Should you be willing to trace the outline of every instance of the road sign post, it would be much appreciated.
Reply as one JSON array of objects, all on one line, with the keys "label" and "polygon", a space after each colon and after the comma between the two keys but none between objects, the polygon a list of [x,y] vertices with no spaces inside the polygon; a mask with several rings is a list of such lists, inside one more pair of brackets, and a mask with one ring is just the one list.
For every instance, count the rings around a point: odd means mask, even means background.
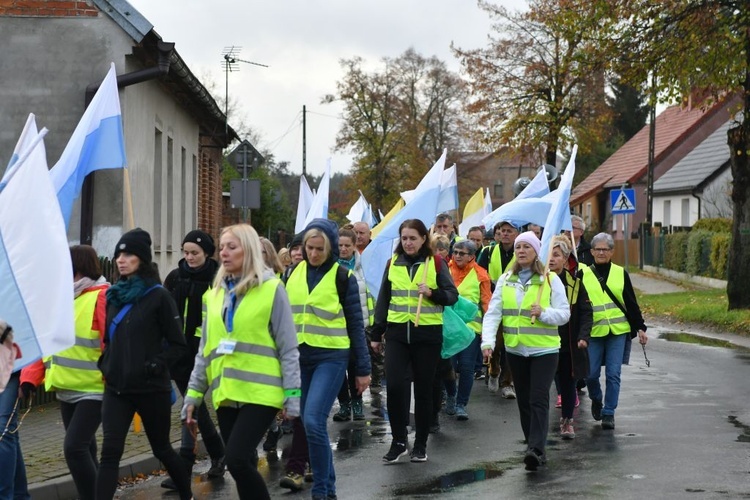
[{"label": "road sign post", "polygon": [[623,227],[624,235],[624,246],[625,268],[628,266],[628,243],[630,238],[628,228],[628,214],[635,213],[636,207],[635,188],[625,188],[624,186],[618,189],[614,189],[610,190],[610,200],[611,212],[614,218],[617,214],[622,214],[624,221]]}]

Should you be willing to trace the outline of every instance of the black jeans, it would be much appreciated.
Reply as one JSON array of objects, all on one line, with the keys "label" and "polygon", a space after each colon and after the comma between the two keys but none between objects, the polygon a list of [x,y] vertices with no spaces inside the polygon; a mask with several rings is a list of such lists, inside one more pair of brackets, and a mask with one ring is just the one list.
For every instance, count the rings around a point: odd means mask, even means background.
[{"label": "black jeans", "polygon": [[135,412],[139,413],[154,456],[162,462],[177,486],[181,499],[187,500],[192,497],[189,474],[182,460],[172,447],[170,440],[171,410],[170,392],[127,394],[118,394],[105,389],[102,410],[103,440],[101,458],[96,484],[96,499],[104,500],[113,498],[117,485],[120,460],[124,451],[125,441]]},{"label": "black jeans", "polygon": [[362,401],[362,395],[358,394],[356,382],[355,360],[350,359],[344,381],[337,397],[340,404],[349,404],[354,400]]},{"label": "black jeans", "polygon": [[[221,437],[214,424],[204,401],[196,410],[198,427],[208,454],[212,460],[217,460],[224,457],[224,444]],[[191,466],[195,463],[195,440],[192,434],[183,422],[182,436],[181,440],[180,455],[187,464]],[[175,380],[175,383],[183,398],[187,390],[188,380]]]},{"label": "black jeans", "polygon": [[387,396],[387,407],[389,415],[392,434],[394,442],[407,443],[407,426],[409,419],[409,401],[408,396],[410,389],[409,367],[411,367],[411,373],[414,384],[415,414],[415,422],[416,432],[414,447],[426,447],[431,415],[433,411],[433,382],[442,347],[441,343],[429,344],[420,343],[414,344],[407,344],[396,340],[388,339],[388,345],[385,358],[385,369],[388,377]]},{"label": "black jeans", "polygon": [[527,357],[520,356],[507,352],[507,361],[513,376],[522,429],[529,448],[536,449],[539,453],[544,454],[549,424],[549,412],[550,388],[558,365],[558,353]]},{"label": "black jeans", "polygon": [[95,434],[101,422],[101,416],[102,400],[82,400],[75,403],[60,402],[61,415],[66,432],[64,440],[64,456],[79,495],[80,500],[93,500],[95,496],[96,477],[99,464],[97,458],[97,446]]},{"label": "black jeans", "polygon": [[577,396],[576,381],[573,377],[572,356],[571,352],[559,352],[559,364],[557,372],[559,376],[559,392],[561,397],[562,407],[561,414],[563,418],[573,418],[575,403]]},{"label": "black jeans", "polygon": [[255,451],[266,431],[278,412],[278,408],[253,404],[245,404],[238,408],[228,407],[218,407],[217,412],[217,418],[222,436],[226,445],[225,452],[225,459],[227,467],[235,481],[240,499],[270,499],[265,481],[258,471],[255,465]]}]

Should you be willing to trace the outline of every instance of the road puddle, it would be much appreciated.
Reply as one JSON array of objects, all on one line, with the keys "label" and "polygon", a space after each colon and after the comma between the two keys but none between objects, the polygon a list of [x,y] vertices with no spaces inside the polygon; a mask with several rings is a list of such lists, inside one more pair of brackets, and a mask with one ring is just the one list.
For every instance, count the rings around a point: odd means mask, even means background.
[{"label": "road puddle", "polygon": [[728,421],[733,424],[737,428],[742,430],[742,433],[738,436],[737,441],[740,442],[750,442],[750,426],[747,425],[741,422],[736,416],[730,415],[728,417]]},{"label": "road puddle", "polygon": [[435,493],[442,493],[464,485],[486,480],[494,479],[503,475],[505,471],[511,468],[511,462],[500,462],[478,464],[476,468],[470,469],[465,469],[445,474],[416,485],[410,485],[398,488],[393,491],[394,496],[400,496],[421,495]]},{"label": "road puddle", "polygon": [[681,332],[661,332],[658,337],[664,340],[715,347],[738,349],[746,352],[746,349],[725,340],[702,336]]}]

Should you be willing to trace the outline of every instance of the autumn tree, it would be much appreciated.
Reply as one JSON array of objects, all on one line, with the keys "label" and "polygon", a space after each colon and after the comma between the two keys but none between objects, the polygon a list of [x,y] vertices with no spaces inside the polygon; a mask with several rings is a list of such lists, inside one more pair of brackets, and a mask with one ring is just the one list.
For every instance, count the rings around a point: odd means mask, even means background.
[{"label": "autumn tree", "polygon": [[345,73],[337,85],[337,94],[324,97],[323,103],[338,101],[344,105],[343,121],[336,140],[336,149],[353,152],[352,182],[361,189],[372,205],[386,210],[398,199],[400,191],[412,189],[427,170],[442,153],[442,148],[455,149],[461,144],[460,127],[465,88],[459,76],[449,71],[444,62],[434,57],[424,57],[411,48],[396,58],[383,58],[378,69],[371,71],[364,69],[365,61],[358,57],[340,61]]},{"label": "autumn tree", "polygon": [[471,98],[469,110],[477,119],[482,142],[494,149],[506,146],[522,151],[544,146],[546,163],[555,165],[558,151],[566,149],[575,142],[579,143],[579,155],[585,154],[599,142],[611,116],[605,97],[606,75],[606,57],[590,39],[590,33],[608,29],[607,19],[601,11],[606,8],[605,2],[586,0],[531,0],[527,11],[514,12],[485,0],[479,0],[479,5],[494,22],[487,47],[469,50],[453,47],[469,79]]},{"label": "autumn tree", "polygon": [[744,0],[639,0],[621,1],[611,0],[613,17],[620,21],[610,34],[609,41],[614,62],[621,62],[629,67],[629,78],[634,82],[648,80],[663,101],[673,101],[700,92],[703,96],[712,95],[715,99],[703,101],[708,105],[727,95],[740,94],[743,101],[737,111],[742,115],[729,129],[727,138],[732,176],[731,196],[733,207],[732,239],[729,253],[727,290],[729,309],[750,308],[750,288],[746,285],[750,280],[750,142],[750,3]]}]

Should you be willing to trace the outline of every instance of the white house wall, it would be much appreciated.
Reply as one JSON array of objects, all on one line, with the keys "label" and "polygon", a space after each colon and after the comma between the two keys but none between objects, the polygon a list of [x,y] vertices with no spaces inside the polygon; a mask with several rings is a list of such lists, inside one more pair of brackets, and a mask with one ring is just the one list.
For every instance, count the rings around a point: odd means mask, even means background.
[{"label": "white house wall", "polygon": [[[665,196],[655,194],[653,202],[653,217],[655,223],[660,223],[665,227],[670,226],[692,226],[698,219],[698,200],[694,197],[688,194]],[[683,203],[687,203],[687,212],[686,217],[683,217]],[[665,213],[665,202],[669,206]]]}]

